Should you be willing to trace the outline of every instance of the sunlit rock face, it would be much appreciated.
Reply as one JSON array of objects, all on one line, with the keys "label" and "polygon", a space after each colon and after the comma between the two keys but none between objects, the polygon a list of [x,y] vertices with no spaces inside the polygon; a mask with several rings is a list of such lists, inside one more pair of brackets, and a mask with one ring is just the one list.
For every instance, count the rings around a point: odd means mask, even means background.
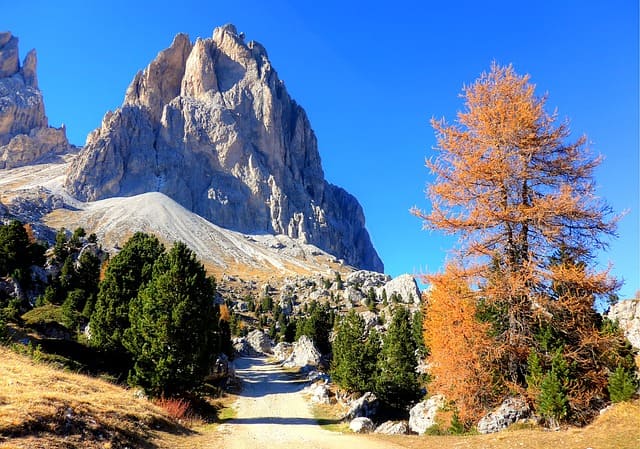
[{"label": "sunlit rock face", "polygon": [[88,136],[86,146],[69,169],[64,187],[81,200],[94,200],[117,196],[129,196],[151,191],[162,192],[192,211],[221,226],[241,232],[283,234],[315,245],[357,267],[382,271],[383,265],[372,245],[366,229],[363,211],[356,199],[344,190],[325,181],[315,135],[304,110],[292,99],[271,64],[263,47],[254,41],[246,42],[231,24],[215,29],[213,37],[192,42],[183,34],[177,35],[168,49],[162,51],[144,71],[138,73],[127,90],[123,106],[106,114],[100,127]]}]

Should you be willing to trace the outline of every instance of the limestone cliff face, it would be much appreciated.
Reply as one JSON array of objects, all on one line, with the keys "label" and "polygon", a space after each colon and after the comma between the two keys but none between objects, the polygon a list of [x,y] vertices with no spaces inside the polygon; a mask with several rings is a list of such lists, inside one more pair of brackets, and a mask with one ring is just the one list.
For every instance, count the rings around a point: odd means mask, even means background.
[{"label": "limestone cliff face", "polygon": [[58,129],[49,127],[45,113],[42,95],[38,87],[36,71],[37,61],[35,50],[29,51],[21,67],[19,60],[18,38],[7,32],[0,32],[0,169],[17,167],[30,164],[49,154],[61,153],[67,151],[69,147],[64,128]]},{"label": "limestone cliff face", "polygon": [[212,38],[198,39],[193,45],[186,35],[178,34],[169,48],[161,52],[145,70],[137,74],[128,89],[122,107],[104,116],[102,125],[88,136],[86,146],[69,170],[65,184],[69,192],[83,200],[92,200],[157,191],[164,193],[191,210],[219,225],[242,232],[284,234],[313,244],[358,267],[381,271],[383,266],[371,243],[364,225],[363,211],[356,199],[344,190],[325,182],[315,135],[304,110],[292,100],[271,64],[263,47],[255,42],[246,42],[231,24],[215,30]]}]

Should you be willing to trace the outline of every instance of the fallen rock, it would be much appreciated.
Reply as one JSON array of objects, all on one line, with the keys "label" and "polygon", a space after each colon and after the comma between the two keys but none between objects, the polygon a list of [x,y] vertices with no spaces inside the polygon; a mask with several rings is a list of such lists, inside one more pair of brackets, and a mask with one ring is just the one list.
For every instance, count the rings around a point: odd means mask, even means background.
[{"label": "fallen rock", "polygon": [[359,270],[349,274],[345,280],[346,285],[356,286],[365,291],[372,287],[374,288],[381,287],[391,280],[390,276],[379,272],[364,270]]},{"label": "fallen rock", "polygon": [[294,343],[292,351],[289,357],[283,362],[283,366],[288,368],[297,367],[317,366],[320,362],[321,358],[321,354],[315,346],[312,340],[307,336],[302,336],[299,340]]},{"label": "fallen rock", "polygon": [[374,393],[367,392],[362,396],[351,403],[349,409],[344,418],[346,420],[353,420],[354,418],[374,416],[377,412],[380,403]]},{"label": "fallen rock", "polygon": [[326,384],[322,383],[316,383],[307,387],[307,392],[311,395],[311,399],[310,399],[312,403],[328,404],[330,403],[329,388]]},{"label": "fallen rock", "polygon": [[505,429],[510,425],[520,420],[529,418],[531,411],[526,401],[520,397],[513,397],[505,399],[498,409],[485,415],[477,424],[477,429],[480,434],[494,433]]},{"label": "fallen rock", "polygon": [[247,335],[246,340],[253,350],[258,353],[265,354],[273,354],[273,344],[270,338],[262,331],[257,329],[252,331]]},{"label": "fallen rock", "polygon": [[383,434],[388,435],[401,435],[409,433],[409,426],[407,421],[386,421],[380,425],[375,429],[375,433]]},{"label": "fallen rock", "polygon": [[286,342],[279,342],[273,349],[273,355],[275,359],[281,362],[285,361],[291,354],[293,350],[293,344]]},{"label": "fallen rock", "polygon": [[352,432],[357,433],[369,433],[373,431],[375,427],[371,419],[364,417],[357,417],[350,421],[349,427]]},{"label": "fallen rock", "polygon": [[409,427],[412,431],[419,434],[424,434],[426,430],[436,424],[435,417],[437,412],[445,403],[445,398],[441,395],[434,395],[426,400],[418,403],[410,411]]}]

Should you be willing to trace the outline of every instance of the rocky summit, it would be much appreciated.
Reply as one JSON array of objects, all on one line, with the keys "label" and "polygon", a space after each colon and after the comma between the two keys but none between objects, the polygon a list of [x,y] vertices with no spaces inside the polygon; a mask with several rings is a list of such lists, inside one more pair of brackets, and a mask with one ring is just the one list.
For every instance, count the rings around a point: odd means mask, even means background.
[{"label": "rocky summit", "polygon": [[36,70],[37,58],[35,50],[29,52],[21,66],[19,58],[18,39],[9,32],[0,32],[0,169],[8,169],[27,165],[37,162],[47,155],[64,153],[70,149],[64,128],[53,128],[48,126],[48,120],[45,114],[43,98],[38,86]]},{"label": "rocky summit", "polygon": [[280,234],[312,244],[360,268],[383,271],[383,265],[371,243],[360,204],[351,194],[325,181],[315,135],[305,112],[290,96],[271,64],[263,46],[254,41],[246,42],[231,24],[215,29],[212,38],[198,39],[193,44],[185,34],[178,34],[169,48],[160,52],[147,68],[135,76],[126,93],[123,105],[115,111],[106,114],[100,127],[88,135],[87,144],[67,172],[65,187],[71,194],[86,202],[118,196],[130,196],[153,191],[164,193],[188,209],[220,226],[242,232]]}]

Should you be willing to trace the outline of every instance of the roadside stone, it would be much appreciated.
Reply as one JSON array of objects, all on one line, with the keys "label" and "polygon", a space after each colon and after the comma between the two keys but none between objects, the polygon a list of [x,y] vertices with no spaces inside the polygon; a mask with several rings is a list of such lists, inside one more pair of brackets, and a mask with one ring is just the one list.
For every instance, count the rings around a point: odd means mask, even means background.
[{"label": "roadside stone", "polygon": [[349,426],[350,430],[355,433],[369,433],[373,431],[375,427],[371,419],[364,417],[358,417],[351,420]]},{"label": "roadside stone", "polygon": [[370,417],[375,415],[378,409],[379,403],[377,398],[374,394],[370,392],[366,392],[363,396],[356,400],[351,403],[348,411],[345,416],[344,420],[353,420],[354,418],[365,417]]},{"label": "roadside stone", "polygon": [[428,399],[417,404],[410,410],[409,426],[412,431],[419,434],[424,434],[426,430],[436,424],[435,417],[437,412],[445,403],[445,398],[441,395],[434,395]]},{"label": "roadside stone", "polygon": [[389,435],[403,435],[409,433],[409,427],[407,421],[386,421],[379,426],[375,429],[375,433]]},{"label": "roadside stone", "polygon": [[510,425],[520,420],[529,418],[531,411],[526,401],[520,397],[514,397],[505,399],[498,409],[485,415],[477,424],[477,431],[482,434],[494,433],[505,429]]}]

